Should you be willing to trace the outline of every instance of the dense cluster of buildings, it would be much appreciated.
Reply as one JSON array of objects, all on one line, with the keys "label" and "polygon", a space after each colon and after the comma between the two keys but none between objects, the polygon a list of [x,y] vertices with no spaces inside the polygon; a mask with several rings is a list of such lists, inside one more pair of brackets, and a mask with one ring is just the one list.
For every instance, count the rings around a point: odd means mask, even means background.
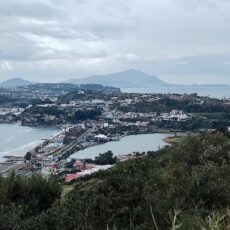
[{"label": "dense cluster of buildings", "polygon": [[[122,93],[113,89],[110,92],[108,88],[103,92],[93,92],[85,89],[73,90],[72,85],[61,85],[51,88],[45,84],[38,87],[26,86],[18,89],[13,93],[18,94],[23,89],[23,96],[20,97],[20,103],[13,103],[0,105],[0,122],[17,122],[23,125],[36,126],[59,126],[64,130],[56,136],[48,140],[44,140],[43,144],[34,148],[25,160],[27,165],[30,165],[29,171],[33,170],[38,171],[44,175],[48,175],[51,173],[64,174],[65,181],[69,181],[103,168],[92,164],[88,164],[83,161],[76,160],[68,160],[69,156],[77,151],[94,145],[112,140],[118,140],[121,136],[136,133],[144,133],[162,131],[168,131],[167,126],[158,130],[158,125],[162,123],[173,122],[181,124],[188,122],[194,118],[197,107],[199,112],[200,105],[209,108],[223,109],[230,106],[230,101],[226,99],[220,100],[207,97],[200,97],[195,94],[186,94],[182,95],[176,94],[138,94]],[[35,101],[28,100],[32,93]],[[123,156],[120,160],[124,160],[131,159]],[[195,112],[187,112],[193,108]],[[183,108],[187,108],[186,112]],[[28,172],[25,168],[21,172],[24,170]]]}]

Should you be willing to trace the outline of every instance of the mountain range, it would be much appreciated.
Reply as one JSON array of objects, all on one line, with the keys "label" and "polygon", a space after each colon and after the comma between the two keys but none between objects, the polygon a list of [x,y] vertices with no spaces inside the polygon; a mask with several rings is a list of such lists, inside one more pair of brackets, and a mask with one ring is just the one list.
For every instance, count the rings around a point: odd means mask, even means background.
[{"label": "mountain range", "polygon": [[[99,84],[103,86],[110,86],[120,88],[143,88],[166,87],[187,87],[185,86],[191,87],[189,86],[196,87],[210,87],[214,86],[218,87],[219,86],[223,87],[224,86],[228,87],[228,85],[180,85],[172,84],[165,82],[161,80],[157,77],[152,75],[149,75],[141,71],[130,69],[130,70],[114,73],[102,75],[95,75],[84,78],[81,78],[71,79],[61,83],[76,84],[76,85],[83,84]],[[0,88],[12,88],[24,85],[35,84],[34,82],[28,81],[21,78],[13,78],[6,81],[0,83]]]},{"label": "mountain range", "polygon": [[100,84],[106,86],[111,86],[121,88],[149,88],[157,86],[167,86],[171,85],[161,80],[155,76],[145,74],[143,72],[131,69],[131,70],[114,73],[105,75],[94,75],[86,78],[74,79],[69,80],[65,83],[80,84]]}]

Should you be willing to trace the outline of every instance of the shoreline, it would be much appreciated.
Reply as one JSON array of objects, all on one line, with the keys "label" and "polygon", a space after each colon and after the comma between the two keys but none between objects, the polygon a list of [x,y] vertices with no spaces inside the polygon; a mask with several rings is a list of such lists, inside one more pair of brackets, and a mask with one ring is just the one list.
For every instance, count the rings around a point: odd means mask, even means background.
[{"label": "shoreline", "polygon": [[[9,163],[7,162],[9,159],[18,158],[24,158],[25,154],[28,152],[34,153],[35,149],[39,148],[39,147],[43,146],[46,141],[52,141],[52,140],[60,135],[64,134],[65,131],[62,129],[59,130],[61,131],[55,132],[48,137],[46,139],[45,137],[38,140],[35,140],[25,145],[29,145],[33,143],[34,142],[40,142],[36,144],[32,147],[33,148],[27,150],[22,154],[16,154],[12,153],[11,155],[10,151],[6,154],[0,157],[0,164],[3,163]],[[124,138],[130,136],[146,135],[153,134],[165,134],[172,135],[172,133],[170,132],[139,132],[135,134],[126,134],[119,137],[119,140],[114,140],[112,139],[104,143],[96,143],[82,148],[75,152],[81,151],[92,147],[98,146],[112,142],[116,142],[119,141]],[[170,136],[163,138],[162,141],[168,144],[169,144],[173,143],[169,140],[174,137],[171,137]],[[39,128],[49,128],[46,126],[24,126],[22,127]],[[74,153],[69,156],[69,157],[74,154]],[[21,147],[21,146],[17,148],[17,149]]]},{"label": "shoreline", "polygon": [[[38,157],[38,159],[42,159],[42,157],[47,157],[52,156],[54,159],[60,156],[64,157],[64,159],[71,158],[71,156],[80,151],[88,148],[102,145],[99,143],[91,144],[87,143],[84,147],[79,145],[75,152],[73,152],[77,145],[77,143],[72,143],[68,145],[63,145],[59,147],[41,155],[37,151],[37,149],[42,148],[46,148],[55,138],[65,134],[70,127],[74,127],[74,125],[70,125],[48,126],[23,126],[19,123],[15,123],[15,125],[31,128],[37,128],[35,129],[44,128],[57,128],[56,132],[54,132],[47,138],[41,138],[38,140],[40,143],[35,145],[30,149],[19,155],[10,154],[10,153],[2,157],[3,160],[0,160],[0,174],[5,174],[10,172],[14,170],[18,170],[19,167],[22,167],[19,169],[27,168],[28,164],[24,162],[25,156],[27,152],[30,152],[35,159]],[[175,133],[165,130],[156,131],[152,132],[141,132],[126,134],[119,136],[119,140],[125,137],[130,136],[144,135],[153,134],[164,134],[169,136]],[[113,136],[110,141],[101,144],[118,141],[116,139],[112,140]],[[167,138],[164,138],[161,140],[167,144]],[[71,153],[69,154],[67,150],[70,150]]]},{"label": "shoreline", "polygon": [[[128,137],[144,135],[151,135],[158,134],[167,135],[167,137],[162,138],[161,141],[165,143],[167,145],[168,143],[164,141],[166,138],[171,137],[172,134],[168,132],[167,133],[161,132],[163,133],[159,132],[155,132],[151,133],[151,132],[149,133],[142,133],[132,134],[128,135],[130,134],[120,136],[120,140],[119,141],[115,140],[111,140],[104,143],[99,143],[85,147],[77,151],[69,156],[69,158],[74,159],[78,159],[76,155],[76,157],[71,156],[73,155],[78,153],[78,152],[86,150],[94,147],[98,147],[111,143],[116,142],[120,142],[123,138]],[[138,152],[145,151],[143,150],[133,150],[133,152],[137,151]],[[96,157],[94,157],[87,157],[84,159],[92,159]],[[126,152],[128,153],[122,153],[122,155],[129,155],[130,153]],[[79,160],[82,159],[84,158],[79,158]],[[152,151],[151,149],[147,151]],[[118,155],[120,155],[119,153]]]},{"label": "shoreline", "polygon": [[[7,125],[17,125],[21,127],[29,128],[34,129],[42,129],[49,128],[54,129],[52,133],[45,137],[45,133],[43,137],[35,139],[30,142],[18,146],[10,150],[7,150],[3,151],[0,157],[0,164],[3,163],[7,163],[7,159],[15,157],[16,158],[24,157],[27,152],[35,151],[33,150],[44,144],[45,141],[50,139],[50,140],[62,134],[63,130],[59,128],[55,127],[48,127],[42,126],[44,127],[38,126],[40,127],[24,126],[19,125],[21,124],[15,123],[0,123],[0,125],[4,124]],[[29,146],[28,147],[28,148],[25,147]]]},{"label": "shoreline", "polygon": [[[40,144],[38,144],[34,145],[34,147],[27,150],[28,151],[23,151],[23,153],[19,155],[17,155],[9,154],[1,157],[0,160],[0,175],[4,176],[12,172],[12,171],[23,170],[27,168],[28,166],[29,165],[25,162],[25,158],[24,158],[27,152],[31,152],[32,156],[36,154],[35,148],[36,149],[44,145],[46,141],[51,141],[55,138],[62,134],[64,132],[61,128],[58,132],[54,132],[48,136],[50,137],[46,139],[48,140],[41,140],[44,138],[39,138],[41,139],[36,141],[40,141]],[[31,126],[30,128],[32,128]]]},{"label": "shoreline", "polygon": [[186,132],[184,133],[178,133],[173,136],[165,137],[163,140],[164,142],[170,145],[174,144],[179,143],[187,136],[188,136],[188,133]]}]

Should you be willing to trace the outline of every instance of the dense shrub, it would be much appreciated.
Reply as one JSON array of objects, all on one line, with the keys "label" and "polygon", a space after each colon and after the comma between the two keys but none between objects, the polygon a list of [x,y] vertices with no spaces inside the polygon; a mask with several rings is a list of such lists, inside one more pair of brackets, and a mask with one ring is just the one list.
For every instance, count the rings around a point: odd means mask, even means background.
[{"label": "dense shrub", "polygon": [[228,215],[227,209],[230,205],[230,142],[229,138],[219,133],[215,134],[204,134],[197,136],[191,136],[181,143],[175,145],[161,150],[154,154],[119,164],[115,167],[105,172],[100,172],[88,178],[88,180],[77,183],[75,191],[68,195],[64,203],[58,203],[53,207],[40,215],[26,220],[21,227],[25,229],[126,229],[220,229],[226,229],[228,218],[222,214]]},{"label": "dense shrub", "polygon": [[39,176],[33,176],[29,178],[17,176],[13,173],[8,177],[4,178],[0,178],[0,229],[17,229],[18,225],[25,219],[30,217],[42,213],[40,212],[49,209],[53,203],[56,199],[60,197],[61,189],[60,185],[53,179],[48,180],[43,178]]}]

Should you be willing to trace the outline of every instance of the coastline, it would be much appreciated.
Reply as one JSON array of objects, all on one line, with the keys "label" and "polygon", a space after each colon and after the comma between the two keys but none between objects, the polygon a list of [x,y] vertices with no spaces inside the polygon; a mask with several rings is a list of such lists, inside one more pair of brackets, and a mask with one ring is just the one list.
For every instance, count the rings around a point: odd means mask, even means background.
[{"label": "coastline", "polygon": [[[137,133],[139,134],[125,135],[121,136],[120,140],[118,141],[111,140],[101,144],[96,144],[89,146],[88,146],[77,151],[69,156],[72,159],[92,159],[99,155],[99,153],[103,153],[110,150],[114,153],[114,156],[127,155],[131,154],[135,152],[140,152],[155,151],[168,144],[164,141],[166,135],[168,137],[172,135],[169,133]],[[133,146],[130,142],[130,141],[134,141],[136,143],[139,141],[139,145],[143,147],[141,147],[137,146],[133,148],[129,146]],[[114,142],[118,142],[118,144],[114,144]],[[163,136],[160,139],[159,136]],[[129,140],[131,139],[129,138],[134,139],[134,140]],[[153,136],[156,135],[155,137]],[[120,146],[123,145],[122,147]]]},{"label": "coastline", "polygon": [[[4,174],[14,170],[18,170],[18,166],[24,169],[29,166],[24,161],[25,153],[30,152],[35,159],[41,159],[46,158],[52,156],[53,159],[57,159],[59,157],[63,157],[63,159],[72,158],[71,156],[80,151],[92,147],[104,145],[96,142],[94,143],[86,142],[86,145],[81,145],[77,140],[70,144],[65,145],[61,145],[60,147],[55,148],[55,147],[46,153],[40,154],[37,151],[37,149],[45,149],[49,144],[54,143],[55,138],[63,136],[67,132],[69,127],[74,127],[74,125],[70,125],[48,126],[23,126],[17,122],[16,124],[22,127],[35,128],[37,129],[42,128],[54,128],[59,129],[49,135],[49,138],[41,137],[38,141],[33,147],[27,150],[20,154],[7,154],[3,157],[4,161],[0,160],[0,174]],[[164,134],[170,136],[173,132],[165,130],[156,130],[152,132],[145,132],[141,131],[134,133],[127,133],[123,135],[119,136],[119,138],[115,137],[116,136],[111,137],[110,141],[108,141],[104,144],[109,143],[116,142],[121,139],[128,136],[133,136],[149,134]],[[169,145],[167,137],[162,139],[161,141]],[[85,133],[86,133],[91,129],[87,129]],[[93,132],[91,130],[89,133]],[[127,153],[128,155],[128,150]]]},{"label": "coastline", "polygon": [[163,139],[164,142],[170,145],[174,144],[179,143],[189,134],[187,133],[176,133],[176,135],[167,137]]},{"label": "coastline", "polygon": [[[45,137],[27,144],[25,145],[30,145],[34,142],[33,146],[22,154],[13,154],[15,153],[10,154],[10,153],[0,157],[0,163],[4,163],[11,158],[17,158],[24,157],[26,153],[26,152],[30,152],[33,154],[35,151],[35,149],[42,147],[47,140],[50,142],[57,137],[65,133],[65,132],[62,128],[61,130],[59,125],[59,127],[60,131],[52,133],[49,137],[45,138]],[[160,132],[137,132],[136,134],[130,133],[132,134],[125,134],[120,136],[119,139],[112,139],[104,143],[97,143],[89,145],[85,147],[82,147],[77,151],[76,152],[90,148],[95,146],[99,146],[108,143],[115,142],[119,141],[124,138],[130,136],[146,135],[153,134],[161,134],[172,135],[172,133],[159,131]],[[55,126],[49,127],[51,126],[24,126],[22,127],[39,128],[57,128],[57,126],[53,127]],[[161,140],[168,144],[172,144],[172,142],[170,141],[172,137],[169,136]],[[21,147],[21,146],[13,151],[11,152],[13,152]],[[74,153],[70,155],[70,156],[74,154]]]},{"label": "coastline", "polygon": [[[37,129],[36,130],[49,128],[54,130],[49,133],[47,136],[44,132],[44,135],[39,135],[39,138],[33,138],[35,139],[29,142],[26,142],[21,145],[16,146],[13,148],[9,148],[8,150],[4,149],[1,153],[0,159],[0,163],[5,162],[6,162],[9,157],[24,157],[26,153],[26,152],[31,151],[43,144],[45,141],[45,139],[50,139],[54,138],[59,135],[64,131],[59,128],[59,129],[56,127],[40,127],[42,126],[36,127],[26,126],[22,126],[18,123],[1,123],[0,125],[12,125],[13,129],[14,127],[14,125],[17,126],[28,128],[28,132],[27,130],[23,131],[20,135],[21,137],[23,134],[23,132],[27,132],[30,133],[33,129]],[[10,141],[9,144],[10,146]]]}]

